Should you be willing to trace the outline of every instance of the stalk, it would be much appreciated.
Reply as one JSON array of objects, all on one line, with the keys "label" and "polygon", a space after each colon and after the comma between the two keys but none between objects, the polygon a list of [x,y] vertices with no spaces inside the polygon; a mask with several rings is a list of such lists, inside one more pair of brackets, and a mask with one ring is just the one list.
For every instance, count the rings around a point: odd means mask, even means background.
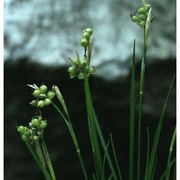
[{"label": "stalk", "polygon": [[129,180],[133,180],[134,178],[134,147],[135,131],[135,41],[134,39],[133,52],[132,62],[131,77],[131,91],[130,95],[131,93],[130,102],[130,143],[129,147],[130,145],[129,152]]},{"label": "stalk", "polygon": [[52,164],[50,159],[47,147],[43,137],[42,138],[42,149],[46,162],[49,169],[49,170],[52,180],[56,180],[56,178]]},{"label": "stalk", "polygon": [[142,114],[142,104],[144,89],[144,84],[145,70],[146,54],[147,46],[148,34],[145,26],[144,29],[144,40],[143,55],[141,65],[140,82],[139,100],[139,106],[138,123],[138,149],[137,156],[138,154],[137,161],[137,180],[140,180],[140,176],[141,162],[141,130]]},{"label": "stalk", "polygon": [[171,142],[169,152],[167,166],[166,176],[166,180],[168,180],[170,175],[170,171],[171,167],[170,169],[170,163],[172,154],[174,147],[176,136],[176,128],[175,128]]},{"label": "stalk", "polygon": [[92,103],[90,90],[89,87],[89,81],[88,77],[85,77],[84,83],[84,87],[85,93],[86,103],[88,118],[89,131],[90,137],[92,148],[92,150],[94,158],[95,167],[97,179],[100,180],[104,179],[104,175],[103,177],[102,174],[101,175],[103,168],[102,159],[100,149],[98,137],[97,132],[96,126],[93,114],[93,107]]},{"label": "stalk", "polygon": [[75,132],[69,117],[68,115],[68,119],[67,119],[58,107],[52,102],[52,104],[53,106],[63,119],[67,126],[72,139],[75,147],[76,149],[77,154],[80,162],[83,173],[85,180],[88,180],[88,178],[87,174],[83,160],[80,149],[77,138],[75,134]]}]

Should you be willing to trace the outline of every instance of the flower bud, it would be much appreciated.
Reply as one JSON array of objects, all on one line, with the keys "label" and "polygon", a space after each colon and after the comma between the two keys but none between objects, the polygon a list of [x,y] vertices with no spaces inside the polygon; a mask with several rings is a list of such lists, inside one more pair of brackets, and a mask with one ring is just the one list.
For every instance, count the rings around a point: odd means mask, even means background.
[{"label": "flower bud", "polygon": [[140,14],[138,18],[142,20],[146,20],[147,16],[143,14]]},{"label": "flower bud", "polygon": [[145,21],[140,21],[138,24],[139,26],[144,27],[145,25]]},{"label": "flower bud", "polygon": [[89,73],[92,74],[94,74],[96,71],[95,67],[90,67],[89,69]]},{"label": "flower bud", "polygon": [[76,57],[75,59],[72,59],[72,63],[75,65],[79,65],[79,61]]},{"label": "flower bud", "polygon": [[34,100],[29,103],[29,104],[33,106],[37,106],[38,101],[36,100]]},{"label": "flower bud", "polygon": [[51,101],[54,97],[55,95],[55,93],[51,91],[48,91],[47,96]]},{"label": "flower bud", "polygon": [[139,20],[139,18],[138,17],[134,15],[134,16],[131,17],[132,21],[134,22],[138,22]]},{"label": "flower bud", "polygon": [[81,46],[83,47],[87,47],[89,45],[89,41],[87,39],[83,38],[81,40]]},{"label": "flower bud", "polygon": [[39,127],[41,128],[39,129],[43,129],[47,126],[47,122],[43,120],[42,120]]},{"label": "flower bud", "polygon": [[43,84],[44,85],[39,86],[41,87],[39,88],[42,94],[46,93],[48,88],[47,87],[47,86]]},{"label": "flower bud", "polygon": [[140,14],[146,14],[147,13],[147,9],[144,5],[144,7],[139,8],[137,12]]},{"label": "flower bud", "polygon": [[87,60],[84,59],[80,62],[81,66],[86,66],[87,64]]},{"label": "flower bud", "polygon": [[84,31],[82,35],[82,39],[83,38],[89,41],[90,36],[91,36],[89,32],[85,31]]},{"label": "flower bud", "polygon": [[23,141],[27,141],[29,139],[24,135],[22,135],[22,139]]},{"label": "flower bud", "polygon": [[33,135],[33,139],[36,143],[39,139],[39,137],[35,135],[34,137]]},{"label": "flower bud", "polygon": [[44,101],[45,100],[41,100],[39,101],[38,102],[37,107],[43,108],[45,104]]},{"label": "flower bud", "polygon": [[38,127],[39,125],[39,120],[35,118],[36,119],[32,119],[31,121],[31,125],[35,127]]},{"label": "flower bud", "polygon": [[91,28],[87,28],[85,29],[91,36],[93,33],[93,29]]},{"label": "flower bud", "polygon": [[75,71],[75,66],[72,66],[68,68],[68,73],[69,71],[70,76],[75,76],[76,70]]},{"label": "flower bud", "polygon": [[25,130],[25,127],[23,126],[19,126],[17,129],[17,131],[21,133],[22,134],[24,134]]},{"label": "flower bud", "polygon": [[28,136],[32,134],[32,130],[27,128],[26,129],[24,133],[24,135]]},{"label": "flower bud", "polygon": [[82,79],[84,79],[84,74],[81,72],[82,73],[78,73],[80,74],[76,77],[81,80]]},{"label": "flower bud", "polygon": [[33,92],[33,96],[37,98],[38,98],[41,93],[42,92],[38,89],[35,89]]},{"label": "flower bud", "polygon": [[47,106],[51,104],[52,102],[50,98],[45,98],[44,102],[45,104],[45,106]]}]

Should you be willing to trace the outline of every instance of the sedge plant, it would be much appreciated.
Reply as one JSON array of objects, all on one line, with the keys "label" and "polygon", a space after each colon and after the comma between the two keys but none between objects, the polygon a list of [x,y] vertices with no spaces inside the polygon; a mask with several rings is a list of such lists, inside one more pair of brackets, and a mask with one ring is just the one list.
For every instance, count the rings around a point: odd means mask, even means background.
[{"label": "sedge plant", "polygon": [[[111,133],[108,140],[105,139],[93,104],[89,81],[91,75],[95,74],[96,70],[94,66],[91,65],[91,58],[93,47],[93,29],[89,28],[83,29],[80,44],[84,50],[84,53],[82,57],[76,52],[76,58],[70,58],[71,63],[68,72],[71,78],[76,78],[80,80],[84,83],[84,90],[86,105],[88,129],[89,134],[94,165],[94,173],[90,174],[87,172],[79,144],[67,106],[59,88],[54,84],[50,90],[45,84],[38,86],[36,84],[28,85],[32,90],[32,94],[34,98],[29,104],[36,108],[36,112],[27,126],[17,125],[17,129],[26,145],[43,174],[46,180],[56,180],[56,176],[53,167],[44,137],[45,128],[47,128],[48,120],[43,117],[41,112],[44,107],[52,105],[63,120],[68,129],[77,153],[82,170],[83,178],[86,180],[124,180],[123,175],[128,173],[128,180],[154,180],[158,158],[157,150],[168,100],[172,89],[175,76],[173,76],[162,111],[152,145],[150,143],[150,134],[148,126],[147,129],[147,148],[146,157],[145,172],[142,172],[141,168],[142,164],[141,149],[142,146],[141,139],[142,110],[144,89],[146,56],[149,32],[150,32],[150,26],[154,18],[155,17],[151,15],[152,9],[151,5],[142,0],[142,6],[133,14],[131,14],[131,20],[140,26],[143,30],[143,37],[144,41],[143,46],[143,50],[141,64],[140,81],[138,107],[138,120],[135,119],[136,107],[135,67],[136,61],[135,63],[136,54],[135,56],[136,44],[134,39],[133,47],[131,73],[130,107],[129,148],[129,156],[127,160],[129,159],[129,168],[128,172],[121,172],[121,162],[119,162],[112,134]],[[159,179],[162,180],[170,180],[172,173],[175,180],[176,159],[173,154],[176,136],[176,130],[175,128],[172,138],[169,149],[166,168]],[[54,103],[55,96],[59,100],[60,106]],[[135,136],[139,137],[137,143],[135,143]],[[136,155],[138,159],[134,159]],[[138,128],[136,130],[136,123]],[[135,152],[137,148],[137,155]]]}]

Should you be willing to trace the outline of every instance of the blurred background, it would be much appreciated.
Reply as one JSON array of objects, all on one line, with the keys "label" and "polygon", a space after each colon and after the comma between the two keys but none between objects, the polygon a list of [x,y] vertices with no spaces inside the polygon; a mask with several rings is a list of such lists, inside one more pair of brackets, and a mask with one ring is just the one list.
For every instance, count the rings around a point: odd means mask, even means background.
[{"label": "blurred background", "polygon": [[[90,146],[87,129],[86,111],[85,106],[83,88],[83,82],[75,79],[70,79],[67,70],[69,63],[69,58],[76,57],[76,50],[83,57],[83,49],[80,44],[81,31],[87,27],[92,27],[94,31],[93,37],[94,41],[92,60],[92,65],[96,66],[97,73],[90,79],[93,98],[95,107],[106,138],[112,133],[123,173],[125,177],[127,176],[128,160],[128,144],[130,77],[130,67],[132,52],[133,40],[136,39],[136,57],[137,89],[139,84],[139,75],[143,41],[143,29],[131,22],[130,14],[135,12],[141,4],[141,0],[94,0],[88,1],[78,0],[74,1],[70,0],[58,0],[54,1],[46,0],[4,0],[4,96],[5,111],[4,114],[4,123],[5,143],[4,147],[5,163],[5,173],[4,175],[6,180],[16,179],[21,180],[42,179],[44,178],[25,146],[16,130],[16,123],[26,125],[34,114],[36,110],[28,104],[32,100],[31,91],[26,85],[35,83],[40,86],[42,82],[50,87],[54,84],[59,86],[63,94],[69,109],[71,118],[79,139],[87,168],[91,175],[93,170],[91,157]],[[176,1],[165,0],[157,1],[151,1],[152,13],[155,17],[150,30],[147,58],[145,90],[143,112],[143,140],[146,145],[146,126],[150,127],[150,132],[152,132],[152,139],[172,77],[176,70]],[[73,145],[67,129],[63,121],[51,107],[48,107],[42,111],[44,117],[48,119],[48,127],[45,132],[45,136],[51,157],[57,173],[57,179],[83,179],[78,159]],[[174,84],[166,114],[162,137],[159,148],[159,152],[168,147],[173,129],[175,125],[176,116],[175,101],[175,86]],[[164,150],[158,158],[161,166],[157,166],[159,171],[156,177],[158,178],[163,168],[162,162],[166,163],[167,150]]]}]

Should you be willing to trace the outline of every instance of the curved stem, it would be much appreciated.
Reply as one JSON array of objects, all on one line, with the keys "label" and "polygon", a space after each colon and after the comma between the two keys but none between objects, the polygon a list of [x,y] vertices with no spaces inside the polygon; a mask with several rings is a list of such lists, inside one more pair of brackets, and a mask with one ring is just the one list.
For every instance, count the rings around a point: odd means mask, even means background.
[{"label": "curved stem", "polygon": [[65,122],[67,126],[69,131],[75,147],[76,149],[77,154],[81,165],[81,169],[82,168],[85,180],[88,180],[88,178],[87,174],[83,160],[79,146],[77,138],[75,134],[74,129],[70,120],[69,116],[66,118],[59,108],[57,107],[55,103],[52,102],[53,107],[54,107],[63,119]]}]

